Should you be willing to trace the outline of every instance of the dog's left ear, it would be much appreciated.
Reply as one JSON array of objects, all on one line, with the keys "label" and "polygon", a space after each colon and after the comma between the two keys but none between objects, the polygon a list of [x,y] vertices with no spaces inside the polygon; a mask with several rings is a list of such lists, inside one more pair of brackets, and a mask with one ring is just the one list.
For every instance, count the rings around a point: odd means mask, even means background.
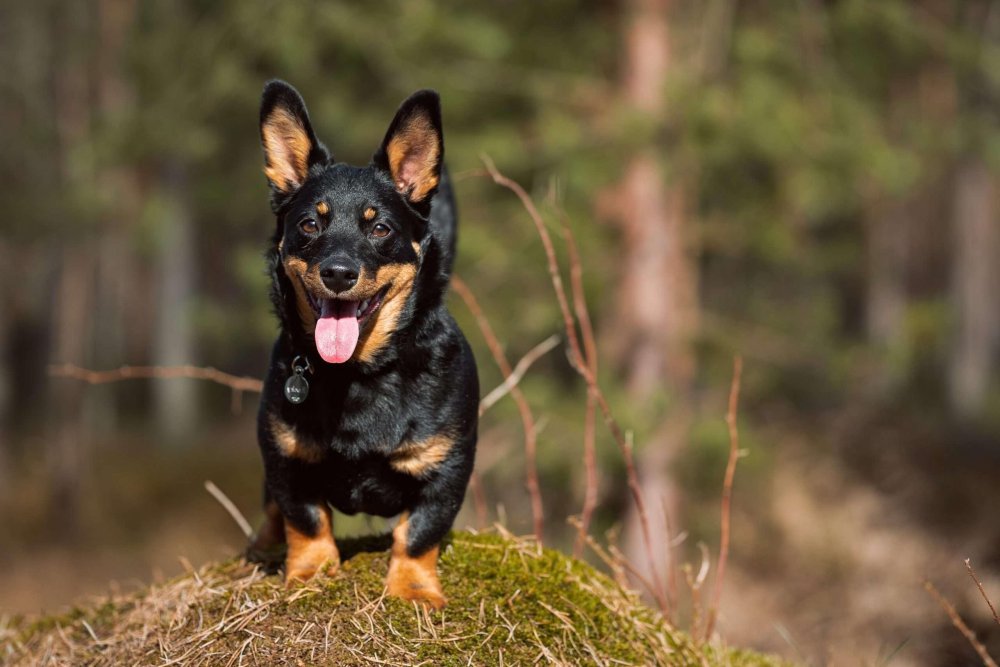
[{"label": "dog's left ear", "polygon": [[390,125],[380,148],[373,157],[373,164],[388,172],[398,191],[419,209],[428,209],[431,198],[439,185],[444,154],[440,101],[438,94],[431,90],[422,90],[415,93],[403,102]]}]

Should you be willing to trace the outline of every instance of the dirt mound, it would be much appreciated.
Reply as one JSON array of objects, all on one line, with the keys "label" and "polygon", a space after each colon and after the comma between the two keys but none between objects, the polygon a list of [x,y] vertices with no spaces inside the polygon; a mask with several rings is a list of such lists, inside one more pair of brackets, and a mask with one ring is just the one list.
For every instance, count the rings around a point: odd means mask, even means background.
[{"label": "dirt mound", "polygon": [[172,665],[366,665],[591,664],[772,666],[782,664],[772,658],[715,647],[697,648],[685,634],[666,627],[654,612],[591,567],[553,550],[540,550],[531,541],[463,532],[452,535],[442,553],[439,571],[450,604],[440,613],[382,596],[387,557],[378,538],[339,541],[345,561],[338,575],[287,591],[278,577],[238,560],[208,566],[132,595],[99,601],[58,616],[0,620],[0,663],[15,665]]}]

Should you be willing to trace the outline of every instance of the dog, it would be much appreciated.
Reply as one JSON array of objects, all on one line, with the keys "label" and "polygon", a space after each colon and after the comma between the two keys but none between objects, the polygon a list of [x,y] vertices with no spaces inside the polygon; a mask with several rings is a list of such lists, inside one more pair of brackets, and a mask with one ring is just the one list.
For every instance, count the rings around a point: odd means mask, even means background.
[{"label": "dog", "polygon": [[400,518],[394,529],[386,584],[388,594],[439,609],[447,603],[436,572],[440,546],[461,507],[473,467],[477,436],[479,387],[475,362],[469,345],[444,304],[456,247],[456,205],[446,169],[439,95],[421,89],[402,102],[371,162],[364,168],[337,162],[315,136],[303,98],[287,83],[275,80],[265,84],[260,111],[260,133],[276,229],[267,253],[273,306],[280,323],[280,333],[273,347],[258,416],[258,439],[265,469],[265,521],[252,540],[247,553],[264,553],[286,543],[285,580],[289,585],[338,569],[340,558],[333,534],[331,506],[339,511]]}]

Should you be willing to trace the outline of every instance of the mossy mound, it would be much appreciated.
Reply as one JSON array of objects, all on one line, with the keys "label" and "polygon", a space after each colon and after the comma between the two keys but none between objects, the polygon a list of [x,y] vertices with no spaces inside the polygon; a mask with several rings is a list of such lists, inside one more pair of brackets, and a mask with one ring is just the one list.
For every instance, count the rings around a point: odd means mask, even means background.
[{"label": "mossy mound", "polygon": [[286,591],[279,578],[238,560],[209,566],[133,595],[78,608],[63,616],[13,620],[0,627],[0,663],[9,664],[168,665],[446,665],[589,664],[770,666],[783,664],[772,658],[708,646],[699,648],[683,633],[667,628],[654,612],[591,567],[552,550],[538,550],[531,542],[489,534],[455,533],[440,556],[441,580],[450,603],[443,612],[429,612],[418,606],[383,596],[383,579],[387,566],[387,553],[358,551],[380,545],[379,541],[340,542],[342,554],[350,555],[337,575]]}]

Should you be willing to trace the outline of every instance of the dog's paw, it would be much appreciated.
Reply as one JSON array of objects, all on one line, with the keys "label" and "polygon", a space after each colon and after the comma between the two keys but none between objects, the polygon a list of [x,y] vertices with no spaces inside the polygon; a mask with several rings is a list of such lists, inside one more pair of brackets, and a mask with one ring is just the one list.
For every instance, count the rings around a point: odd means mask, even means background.
[{"label": "dog's paw", "polygon": [[338,571],[340,564],[339,554],[333,544],[325,545],[317,542],[311,549],[293,554],[290,553],[285,562],[285,582],[288,587],[308,581],[318,574],[333,575]]},{"label": "dog's paw", "polygon": [[334,576],[339,569],[339,561],[328,560],[317,563],[296,563],[293,567],[286,564],[285,579],[285,583],[287,587],[294,587],[295,585],[307,582],[318,575]]},{"label": "dog's paw", "polygon": [[425,587],[425,585],[415,582],[411,582],[407,588],[402,588],[398,587],[394,588],[390,587],[389,592],[390,595],[409,601],[419,602],[435,610],[439,610],[446,606],[447,601],[442,592],[439,585],[435,587]]},{"label": "dog's paw", "polygon": [[411,601],[416,601],[427,605],[437,610],[443,608],[447,602],[445,598],[432,561],[429,567],[427,563],[416,559],[394,557],[391,561],[386,583],[388,595]]}]

